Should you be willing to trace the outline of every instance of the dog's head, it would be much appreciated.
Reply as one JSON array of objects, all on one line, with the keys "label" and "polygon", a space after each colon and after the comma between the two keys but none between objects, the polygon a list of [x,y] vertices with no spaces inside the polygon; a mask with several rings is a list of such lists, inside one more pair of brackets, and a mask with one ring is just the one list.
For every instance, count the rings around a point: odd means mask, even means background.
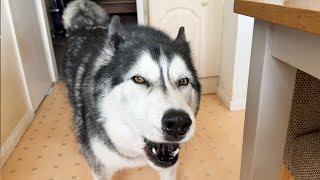
[{"label": "dog's head", "polygon": [[192,61],[190,48],[185,36],[184,28],[181,27],[175,40],[170,39],[170,37],[159,31],[152,28],[141,27],[131,28],[123,28],[117,18],[113,18],[109,28],[109,37],[114,47],[112,59],[102,72],[104,79],[101,83],[101,87],[105,89],[98,105],[100,111],[105,119],[104,124],[108,134],[115,145],[121,151],[126,154],[142,153],[148,157],[152,165],[160,167],[168,167],[174,165],[178,159],[179,145],[191,139],[195,130],[195,117],[199,109],[200,95],[200,86],[195,68],[194,67]]}]

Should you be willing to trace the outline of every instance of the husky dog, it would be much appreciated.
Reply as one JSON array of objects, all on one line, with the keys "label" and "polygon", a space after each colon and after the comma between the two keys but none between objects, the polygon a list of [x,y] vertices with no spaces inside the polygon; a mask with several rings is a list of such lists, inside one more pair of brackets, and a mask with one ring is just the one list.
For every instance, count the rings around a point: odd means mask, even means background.
[{"label": "husky dog", "polygon": [[192,61],[190,48],[185,36],[184,27],[180,28],[177,36],[174,40],[163,32],[151,27],[134,25],[126,26],[122,25],[118,16],[114,16],[111,20],[103,9],[92,1],[84,0],[76,0],[68,4],[63,16],[64,23],[69,35],[69,45],[65,58],[65,71],[70,101],[73,107],[74,115],[74,128],[82,152],[91,168],[95,180],[111,179],[114,172],[127,168],[143,166],[148,164],[159,172],[162,180],[176,180],[176,171],[180,145],[191,139],[195,130],[195,117],[199,109],[200,95],[200,86],[195,68]]}]

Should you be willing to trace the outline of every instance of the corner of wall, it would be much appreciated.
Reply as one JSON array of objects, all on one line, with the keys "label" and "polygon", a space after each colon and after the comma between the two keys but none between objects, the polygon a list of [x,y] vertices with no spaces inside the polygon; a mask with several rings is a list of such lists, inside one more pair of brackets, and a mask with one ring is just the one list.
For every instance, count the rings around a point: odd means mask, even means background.
[{"label": "corner of wall", "polygon": [[217,95],[222,101],[225,105],[230,111],[234,111],[245,110],[246,106],[246,98],[243,98],[235,99],[229,96],[226,92],[227,92],[222,86],[218,86],[217,89]]},{"label": "corner of wall", "polygon": [[217,95],[222,101],[229,110],[230,110],[231,101],[231,97],[228,96],[225,89],[220,85],[217,87]]},{"label": "corner of wall", "polygon": [[240,99],[233,99],[231,100],[229,110],[232,111],[236,111],[245,110],[246,108],[246,98],[242,98]]},{"label": "corner of wall", "polygon": [[225,2],[224,13],[222,44],[221,55],[220,74],[218,86],[217,90],[217,94],[229,110],[233,111],[240,110],[244,110],[246,106],[246,102],[247,86],[248,79],[252,40],[253,28],[253,19],[245,16],[239,15],[233,13],[233,4],[230,2]]}]

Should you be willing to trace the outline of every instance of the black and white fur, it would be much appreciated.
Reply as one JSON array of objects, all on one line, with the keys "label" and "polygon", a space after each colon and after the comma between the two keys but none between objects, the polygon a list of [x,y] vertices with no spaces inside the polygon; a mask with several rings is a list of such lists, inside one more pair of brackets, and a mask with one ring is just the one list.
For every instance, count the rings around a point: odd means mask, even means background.
[{"label": "black and white fur", "polygon": [[[65,57],[65,71],[70,100],[74,111],[74,128],[83,154],[87,160],[92,170],[95,180],[111,179],[113,173],[124,168],[128,168],[149,165],[160,172],[160,179],[165,180],[175,180],[179,148],[179,144],[185,143],[192,138],[195,130],[195,117],[199,109],[200,95],[200,86],[195,68],[192,61],[190,48],[185,36],[184,28],[180,28],[178,37],[174,40],[164,33],[151,27],[134,25],[130,26],[123,26],[120,22],[119,17],[114,16],[110,22],[108,15],[96,3],[86,0],[77,0],[70,3],[64,13],[63,19],[69,35],[69,47]],[[165,113],[172,110],[183,112],[190,117],[192,123],[183,138],[175,141],[166,137],[163,132],[163,118]],[[146,82],[139,84],[132,80],[136,76],[143,77]],[[180,86],[178,81],[187,77],[189,84]]]}]

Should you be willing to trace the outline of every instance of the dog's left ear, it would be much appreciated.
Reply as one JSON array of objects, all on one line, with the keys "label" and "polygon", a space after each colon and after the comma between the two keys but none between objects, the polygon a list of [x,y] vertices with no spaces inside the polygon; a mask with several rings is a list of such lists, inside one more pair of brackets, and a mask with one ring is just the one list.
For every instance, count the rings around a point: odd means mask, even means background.
[{"label": "dog's left ear", "polygon": [[111,37],[115,35],[117,35],[124,39],[125,37],[126,32],[121,23],[120,20],[119,16],[115,15],[114,15],[111,20],[111,22],[109,26],[109,36]]},{"label": "dog's left ear", "polygon": [[186,37],[185,34],[185,30],[183,26],[179,28],[179,31],[177,36],[175,40],[174,41],[174,42],[179,44],[182,43],[187,43]]},{"label": "dog's left ear", "polygon": [[108,29],[109,37],[114,46],[115,49],[119,49],[120,45],[124,42],[126,36],[126,32],[121,23],[120,24],[120,20],[119,16],[115,15],[114,15],[111,20],[111,22]]},{"label": "dog's left ear", "polygon": [[184,27],[180,27],[178,34],[175,40],[174,41],[175,46],[176,44],[177,51],[179,51],[184,57],[184,59],[191,59],[191,51],[189,43],[186,38],[185,31]]}]

